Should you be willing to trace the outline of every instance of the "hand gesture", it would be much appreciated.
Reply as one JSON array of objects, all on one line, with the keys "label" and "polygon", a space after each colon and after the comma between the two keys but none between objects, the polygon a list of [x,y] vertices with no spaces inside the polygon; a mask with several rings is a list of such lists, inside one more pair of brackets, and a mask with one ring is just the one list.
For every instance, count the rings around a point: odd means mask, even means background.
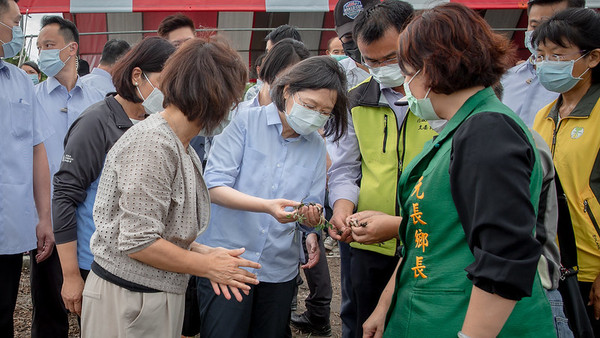
[{"label": "hand gesture", "polygon": [[260,264],[244,259],[240,257],[245,250],[244,248],[229,250],[222,248],[213,248],[209,253],[209,265],[206,277],[210,280],[214,291],[219,296],[221,291],[227,300],[231,299],[229,288],[239,302],[243,299],[239,291],[241,289],[247,296],[251,288],[248,284],[256,285],[259,283],[255,275],[239,267],[247,267],[256,269],[260,269]]},{"label": "hand gesture", "polygon": [[369,210],[367,211],[361,211],[346,218],[346,223],[350,225],[353,239],[360,243],[367,244],[371,244],[384,242],[390,239],[398,237],[398,229],[402,218],[400,217],[388,215],[382,212]]},{"label": "hand gesture", "polygon": [[302,203],[296,206],[295,217],[298,221],[300,223],[307,226],[314,227],[321,225],[324,221],[324,217],[322,220],[323,212],[323,207],[319,204],[312,203],[308,204]]},{"label": "hand gesture", "polygon": [[352,233],[351,228],[347,225],[346,220],[350,213],[343,212],[339,212],[334,209],[333,215],[330,220],[330,222],[333,227],[328,229],[329,234],[333,239],[344,242],[349,243],[353,241]]},{"label": "hand gesture", "polygon": [[294,212],[289,212],[284,209],[290,207],[292,208],[298,205],[299,203],[295,201],[284,199],[273,199],[267,201],[267,212],[276,219],[279,223],[287,223],[297,221],[294,217]]},{"label": "hand gesture", "polygon": [[307,263],[301,266],[302,269],[309,269],[315,266],[319,262],[320,252],[319,244],[317,235],[315,233],[311,233],[307,235],[306,242],[306,246],[308,254],[308,258]]}]

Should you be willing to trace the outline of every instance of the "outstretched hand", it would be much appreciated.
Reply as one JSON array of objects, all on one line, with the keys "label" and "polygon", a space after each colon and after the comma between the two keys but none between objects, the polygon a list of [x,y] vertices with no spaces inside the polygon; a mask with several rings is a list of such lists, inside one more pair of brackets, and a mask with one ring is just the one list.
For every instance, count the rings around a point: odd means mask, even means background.
[{"label": "outstretched hand", "polygon": [[279,222],[282,223],[287,223],[297,221],[293,216],[294,212],[284,210],[287,208],[293,208],[300,203],[295,201],[284,199],[273,199],[271,200],[267,200],[267,212]]},{"label": "outstretched hand", "polygon": [[208,272],[206,276],[211,282],[214,291],[218,296],[222,292],[226,299],[231,299],[230,291],[240,303],[243,299],[240,290],[248,295],[251,287],[247,284],[257,285],[259,282],[255,274],[248,272],[240,267],[247,267],[257,269],[261,268],[260,264],[244,259],[240,257],[245,250],[244,248],[229,250],[222,248],[214,248],[207,254],[210,256]]},{"label": "outstretched hand", "polygon": [[347,217],[346,222],[351,228],[353,239],[357,242],[365,244],[369,244],[380,243],[398,237],[398,229],[402,218],[397,216],[391,216],[379,211],[366,210],[356,213]]}]

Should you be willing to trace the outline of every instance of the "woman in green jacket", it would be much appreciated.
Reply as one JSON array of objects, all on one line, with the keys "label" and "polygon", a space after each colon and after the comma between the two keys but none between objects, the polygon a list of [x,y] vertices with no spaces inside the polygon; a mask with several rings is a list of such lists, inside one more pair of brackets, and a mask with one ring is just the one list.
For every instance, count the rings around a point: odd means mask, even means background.
[{"label": "woman in green jacket", "polygon": [[405,79],[406,100],[414,114],[428,121],[444,119],[448,122],[437,138],[425,145],[424,149],[408,166],[400,178],[398,199],[404,219],[383,215],[350,215],[360,225],[384,222],[400,222],[399,237],[404,244],[403,259],[380,299],[378,306],[363,326],[365,336],[408,337],[529,337],[555,337],[551,310],[536,271],[542,247],[534,236],[542,174],[537,152],[527,127],[512,111],[498,100],[490,86],[496,83],[511,64],[513,53],[507,39],[493,32],[481,16],[463,5],[451,3],[441,5],[417,15],[400,35],[398,57]]}]

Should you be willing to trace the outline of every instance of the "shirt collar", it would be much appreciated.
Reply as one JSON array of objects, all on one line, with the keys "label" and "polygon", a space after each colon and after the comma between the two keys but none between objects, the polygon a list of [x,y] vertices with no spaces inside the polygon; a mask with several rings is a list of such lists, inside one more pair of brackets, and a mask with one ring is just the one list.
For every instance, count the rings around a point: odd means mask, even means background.
[{"label": "shirt collar", "polygon": [[[568,116],[573,117],[589,117],[593,109],[597,103],[600,99],[600,84],[592,84],[586,93],[580,100],[575,107]],[[549,112],[548,116],[556,121],[558,117],[559,109],[562,103],[562,95],[560,95],[556,102]]]},{"label": "shirt collar", "polygon": [[111,74],[106,71],[97,67],[93,69],[91,73],[96,75],[104,77],[108,79],[112,79]]},{"label": "shirt collar", "polygon": [[[48,95],[52,93],[56,88],[61,87],[66,88],[54,77],[48,77],[46,81],[44,82],[48,82],[46,86]],[[71,91],[76,90],[74,89],[78,88],[82,89],[82,84],[81,80],[79,76],[77,76],[77,80],[75,85],[74,87]]]},{"label": "shirt collar", "polygon": [[9,79],[10,77],[10,72],[9,68],[4,61],[0,59],[0,73],[2,73],[6,74]]},{"label": "shirt collar", "polygon": [[109,108],[115,119],[118,128],[128,128],[134,125],[133,124],[129,117],[117,100],[116,100],[114,95],[107,95],[105,100]]},{"label": "shirt collar", "polygon": [[279,114],[279,112],[274,102],[262,108],[266,110],[267,122],[268,125],[273,125],[282,124]]}]

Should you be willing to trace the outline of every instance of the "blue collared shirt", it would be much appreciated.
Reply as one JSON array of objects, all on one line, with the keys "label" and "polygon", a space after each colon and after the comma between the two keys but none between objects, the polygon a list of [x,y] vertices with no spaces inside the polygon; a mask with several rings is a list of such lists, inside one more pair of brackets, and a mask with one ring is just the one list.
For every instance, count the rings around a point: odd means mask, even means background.
[{"label": "blue collared shirt", "polygon": [[105,95],[108,93],[116,91],[111,74],[104,70],[97,67],[92,70],[92,72],[80,78],[85,85],[90,86],[95,88]]},{"label": "blue collared shirt", "polygon": [[41,107],[35,95],[32,81],[21,69],[0,60],[0,143],[2,147],[0,154],[0,255],[21,253],[36,248],[36,234],[35,230],[37,218],[33,194],[33,147],[43,142],[53,132],[41,113]]},{"label": "blue collared shirt", "polygon": [[531,129],[536,115],[538,111],[555,100],[559,94],[545,89],[538,80],[534,66],[531,62],[527,61],[508,70],[501,80],[504,91],[502,102],[517,114],[525,123]]},{"label": "blue collared shirt", "polygon": [[43,108],[43,112],[55,132],[53,135],[44,141],[47,153],[49,164],[51,178],[57,172],[60,166],[64,150],[64,139],[68,130],[71,125],[83,111],[93,104],[102,100],[105,95],[96,89],[86,85],[84,85],[79,77],[75,86],[70,92],[53,77],[49,77],[47,80],[35,86],[36,94]]},{"label": "blue collared shirt", "polygon": [[[282,139],[282,123],[277,109],[273,103],[267,106],[240,110],[221,134],[215,137],[213,147],[209,155],[204,177],[208,188],[227,186],[249,195],[267,199],[283,198],[297,201],[312,202],[323,204],[325,191],[326,165],[326,152],[323,140],[317,132],[304,136],[286,139]],[[211,204],[211,219],[208,229],[199,238],[199,242],[211,246],[221,246],[229,249],[245,247],[244,258],[260,263],[262,268],[251,272],[256,273],[260,281],[277,283],[289,281],[295,277],[298,271],[298,263],[301,256],[300,236],[296,233],[295,222],[281,224],[268,214],[229,209],[215,204]]]}]

